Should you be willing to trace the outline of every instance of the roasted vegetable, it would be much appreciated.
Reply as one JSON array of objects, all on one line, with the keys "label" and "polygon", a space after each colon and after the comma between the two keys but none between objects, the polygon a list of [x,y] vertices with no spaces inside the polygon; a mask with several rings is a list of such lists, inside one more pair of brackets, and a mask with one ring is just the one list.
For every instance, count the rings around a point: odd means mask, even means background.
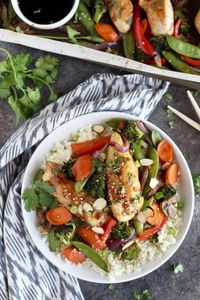
[{"label": "roasted vegetable", "polygon": [[176,191],[174,187],[170,186],[164,186],[163,188],[154,195],[154,199],[159,200],[163,200],[175,195],[176,193]]},{"label": "roasted vegetable", "polygon": [[130,247],[126,248],[122,253],[122,259],[127,260],[132,260],[137,259],[140,252],[140,250],[139,246],[135,243],[133,243]]},{"label": "roasted vegetable", "polygon": [[94,173],[91,175],[87,182],[85,186],[85,190],[89,193],[89,195],[96,199],[99,198],[106,198],[106,185],[105,168],[104,163],[99,160],[95,159],[94,161],[93,159],[93,166],[95,169]]},{"label": "roasted vegetable", "polygon": [[49,232],[48,237],[49,246],[51,251],[56,251],[60,246],[62,244],[67,246],[70,245],[71,241],[73,238],[75,233],[76,227],[74,223],[69,223],[65,225],[60,227],[55,227]]},{"label": "roasted vegetable", "polygon": [[132,142],[136,142],[143,136],[143,132],[139,129],[135,121],[133,121],[125,120],[125,124],[123,129],[122,132],[127,139]]},{"label": "roasted vegetable", "polygon": [[112,231],[112,235],[116,238],[122,240],[127,240],[129,238],[133,231],[133,229],[130,225],[129,222],[119,222]]},{"label": "roasted vegetable", "polygon": [[67,176],[69,179],[73,179],[75,178],[73,173],[72,171],[72,167],[74,164],[76,160],[77,159],[70,159],[67,163],[66,162],[62,168],[62,172],[64,172]]}]

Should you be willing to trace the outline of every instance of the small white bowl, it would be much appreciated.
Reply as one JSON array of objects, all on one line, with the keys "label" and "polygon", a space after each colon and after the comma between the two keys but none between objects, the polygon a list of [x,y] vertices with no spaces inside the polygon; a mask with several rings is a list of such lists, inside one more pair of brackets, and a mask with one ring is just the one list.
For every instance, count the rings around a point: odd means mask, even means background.
[{"label": "small white bowl", "polygon": [[62,19],[54,23],[48,24],[43,24],[35,23],[25,17],[20,8],[18,0],[11,0],[12,5],[14,10],[20,19],[29,25],[33,27],[38,29],[49,30],[57,28],[62,26],[65,24],[73,17],[77,10],[79,5],[80,0],[74,0],[73,6],[72,7],[68,14]]},{"label": "small white bowl", "polygon": [[[159,132],[163,138],[167,139],[171,144],[174,150],[175,158],[180,170],[179,190],[181,199],[184,203],[183,216],[183,224],[181,232],[177,236],[176,241],[162,256],[153,261],[151,261],[142,266],[141,269],[130,274],[118,277],[114,280],[102,275],[90,268],[84,265],[74,265],[57,256],[55,253],[50,251],[48,245],[43,239],[42,233],[41,235],[36,224],[36,211],[30,212],[25,211],[23,200],[22,203],[22,208],[24,220],[30,235],[36,246],[47,259],[53,264],[64,271],[78,278],[92,282],[101,283],[119,283],[137,279],[146,275],[160,267],[162,265],[175,253],[182,243],[189,229],[193,215],[194,205],[194,191],[192,179],[190,171],[184,156],[174,142],[161,130],[158,127],[147,121],[143,121],[146,126],[151,130],[155,130]],[[88,125],[103,123],[107,120],[115,117],[133,120],[140,120],[140,118],[134,116],[126,113],[112,112],[97,112],[84,115],[76,118],[66,123],[59,127],[46,137],[37,148],[30,160],[26,169],[22,185],[22,194],[25,189],[30,187],[32,181],[36,173],[41,166],[48,152],[55,146],[56,142],[69,139],[71,132],[78,130]]]}]

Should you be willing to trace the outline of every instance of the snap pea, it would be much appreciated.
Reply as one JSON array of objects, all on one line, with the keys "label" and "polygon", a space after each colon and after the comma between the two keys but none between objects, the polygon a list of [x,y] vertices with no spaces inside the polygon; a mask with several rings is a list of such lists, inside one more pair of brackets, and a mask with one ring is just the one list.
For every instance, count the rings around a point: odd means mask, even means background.
[{"label": "snap pea", "polygon": [[151,146],[149,146],[148,153],[148,158],[149,158],[153,160],[153,164],[151,166],[149,173],[150,179],[157,176],[159,165],[159,157],[157,152],[155,148]]},{"label": "snap pea", "polygon": [[123,34],[123,45],[125,56],[130,59],[134,59],[135,44],[135,40],[132,29],[127,32],[128,33]]},{"label": "snap pea", "polygon": [[135,160],[138,160],[139,161],[144,158],[144,154],[141,146],[139,143],[133,143],[131,147],[132,147],[133,153]]},{"label": "snap pea", "polygon": [[167,41],[170,48],[176,52],[182,55],[187,56],[193,58],[200,59],[200,47],[194,45],[179,39],[172,36],[166,36]]},{"label": "snap pea", "polygon": [[144,226],[143,225],[139,220],[135,219],[134,222],[134,227],[137,234],[139,234],[143,232],[143,228]]},{"label": "snap pea", "polygon": [[107,10],[106,6],[103,0],[96,0],[95,3],[95,12],[93,18],[94,22],[97,23],[98,23]]},{"label": "snap pea", "polygon": [[83,2],[80,2],[78,9],[78,18],[79,20],[82,24],[88,31],[92,36],[95,35],[96,35],[95,26],[94,28],[94,23],[91,16],[89,11],[86,6]]},{"label": "snap pea", "polygon": [[157,147],[158,143],[162,140],[162,138],[158,132],[154,130],[153,130],[151,134],[151,137],[154,147]]},{"label": "snap pea", "polygon": [[196,71],[186,63],[184,62],[176,56],[173,52],[167,51],[162,51],[162,55],[166,58],[169,63],[169,64],[173,66],[175,70],[182,72],[196,75],[200,75],[200,73],[199,73]]},{"label": "snap pea", "polygon": [[149,172],[148,178],[143,190],[143,195],[145,199],[150,190],[150,186],[149,185],[151,178],[155,178],[157,176],[159,165],[159,157],[157,152],[155,148],[151,146],[149,146],[148,151],[148,158],[153,160],[153,164],[152,164],[150,169]]},{"label": "snap pea", "polygon": [[76,241],[72,241],[71,244],[73,245],[87,257],[100,268],[104,270],[106,272],[108,272],[108,267],[106,263],[98,253],[98,252],[89,246],[81,242]]}]

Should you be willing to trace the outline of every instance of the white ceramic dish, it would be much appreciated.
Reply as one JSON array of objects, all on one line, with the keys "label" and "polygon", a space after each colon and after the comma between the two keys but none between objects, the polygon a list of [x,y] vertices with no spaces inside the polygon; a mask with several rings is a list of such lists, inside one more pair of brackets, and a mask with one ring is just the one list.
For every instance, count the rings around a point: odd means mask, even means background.
[{"label": "white ceramic dish", "polygon": [[[181,198],[184,202],[183,219],[183,225],[181,233],[177,237],[176,243],[165,252],[162,257],[154,261],[152,261],[142,266],[141,270],[127,275],[116,278],[115,283],[128,281],[136,279],[148,274],[158,268],[168,260],[176,251],[180,246],[184,239],[189,229],[193,215],[194,203],[194,193],[192,179],[190,171],[186,161],[180,150],[172,140],[160,129],[148,121],[143,121],[150,130],[157,130],[162,136],[164,138],[168,139],[173,147],[175,155],[175,159],[179,165],[181,177],[179,181]],[[83,127],[90,124],[98,124],[113,117],[117,117],[129,119],[138,120],[138,118],[129,114],[116,112],[98,112],[81,116],[66,123],[55,130],[42,141],[32,156],[26,169],[22,185],[22,191],[30,186],[33,178],[40,167],[48,151],[54,147],[56,142],[66,139],[69,139],[71,132],[78,130]],[[93,282],[104,283],[114,282],[108,280],[108,278],[103,276],[90,268],[83,265],[73,265],[67,262],[63,259],[57,256],[54,252],[50,252],[47,243],[43,241],[42,236],[39,231],[36,224],[36,216],[35,212],[26,212],[22,200],[22,207],[25,224],[34,243],[44,256],[53,264],[64,271],[81,279]]]}]

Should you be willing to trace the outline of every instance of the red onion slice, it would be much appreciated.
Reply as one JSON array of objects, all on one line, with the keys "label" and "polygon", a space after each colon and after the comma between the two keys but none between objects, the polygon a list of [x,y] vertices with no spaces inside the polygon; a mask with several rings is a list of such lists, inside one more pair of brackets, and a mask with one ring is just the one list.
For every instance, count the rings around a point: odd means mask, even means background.
[{"label": "red onion slice", "polygon": [[149,133],[148,129],[146,127],[142,121],[136,121],[137,127],[144,133]]},{"label": "red onion slice", "polygon": [[149,167],[147,167],[149,166],[145,167],[143,173],[141,177],[141,191],[143,191],[144,187],[148,177],[149,171]]},{"label": "red onion slice", "polygon": [[164,186],[164,184],[160,179],[159,182],[155,187],[156,188],[151,189],[149,193],[148,194],[148,198],[152,197],[158,190]]},{"label": "red onion slice", "polygon": [[111,142],[110,145],[114,146],[116,150],[122,153],[124,153],[128,151],[130,146],[130,144],[128,140],[124,137],[122,135],[122,137],[124,144],[125,145],[120,145],[114,142]]},{"label": "red onion slice", "polygon": [[127,240],[115,240],[111,242],[107,242],[108,249],[111,250],[116,250],[122,247],[128,243],[130,241],[134,240],[136,236],[135,233],[134,229],[130,236]]}]

